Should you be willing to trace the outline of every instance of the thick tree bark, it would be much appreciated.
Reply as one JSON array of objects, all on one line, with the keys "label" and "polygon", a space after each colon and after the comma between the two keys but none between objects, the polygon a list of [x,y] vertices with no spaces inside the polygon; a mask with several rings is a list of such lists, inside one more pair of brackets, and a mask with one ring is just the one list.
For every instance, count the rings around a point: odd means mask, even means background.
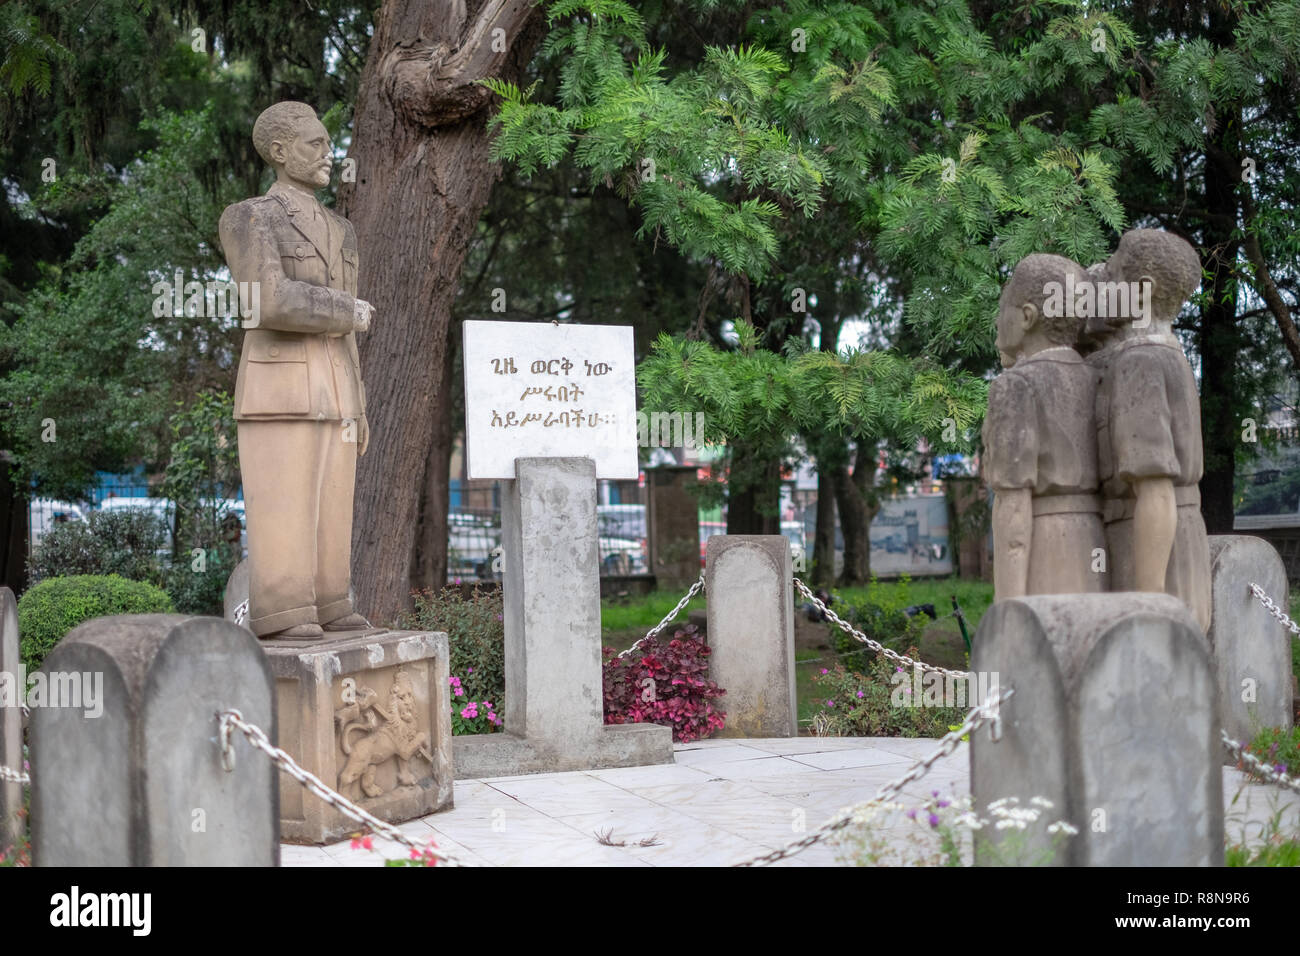
[{"label": "thick tree bark", "polygon": [[1242,345],[1238,316],[1237,241],[1233,225],[1238,222],[1237,178],[1212,158],[1217,149],[1234,156],[1237,152],[1237,116],[1226,109],[1222,114],[1214,142],[1208,144],[1205,165],[1205,207],[1209,213],[1202,232],[1204,264],[1211,274],[1208,300],[1202,311],[1199,347],[1201,358],[1201,401],[1204,472],[1200,484],[1202,514],[1209,534],[1223,534],[1233,532],[1235,459],[1240,440],[1243,409],[1238,367]]},{"label": "thick tree bark", "polygon": [[[779,502],[780,498],[780,460],[761,461],[755,458],[752,449],[737,441],[731,447],[730,477],[728,483],[727,512],[727,535],[752,534],[780,534]],[[744,476],[738,481],[734,480],[736,476]]]},{"label": "thick tree bark", "polygon": [[869,582],[871,573],[869,529],[872,521],[880,509],[879,499],[874,490],[875,468],[875,446],[859,443],[856,449],[852,474],[846,466],[841,466],[835,473],[835,489],[841,529],[845,541],[844,562],[839,584],[844,585],[855,585]]},{"label": "thick tree bark", "polygon": [[836,513],[834,485],[834,478],[830,471],[819,463],[816,511],[816,524],[812,557],[811,584],[819,586],[828,586],[834,582],[835,526]]},{"label": "thick tree bark", "polygon": [[0,533],[5,543],[3,566],[0,570],[0,584],[11,589],[17,597],[25,590],[27,583],[27,561],[29,546],[29,525],[30,503],[27,497],[19,493],[9,476],[10,464],[7,453],[0,453]]},{"label": "thick tree bark", "polygon": [[376,308],[371,332],[359,336],[371,445],[358,466],[353,544],[353,576],[358,609],[376,622],[390,619],[409,602],[411,562],[425,477],[438,440],[434,420],[446,403],[439,403],[451,311],[467,249],[498,172],[489,155],[490,138],[486,125],[491,94],[476,81],[491,76],[517,80],[542,33],[542,11],[527,0],[489,0],[467,16],[464,1],[387,0],[380,10],[359,90],[351,155],[356,161],[356,181],[340,189],[339,207],[356,228],[360,253],[359,294]]},{"label": "thick tree bark", "polygon": [[450,475],[449,471],[452,446],[452,393],[457,383],[452,381],[454,349],[450,341],[454,336],[454,329],[445,352],[441,381],[446,384],[436,392],[433,422],[433,435],[419,508],[419,516],[412,556],[410,579],[410,590],[440,590],[447,582],[448,514]]}]

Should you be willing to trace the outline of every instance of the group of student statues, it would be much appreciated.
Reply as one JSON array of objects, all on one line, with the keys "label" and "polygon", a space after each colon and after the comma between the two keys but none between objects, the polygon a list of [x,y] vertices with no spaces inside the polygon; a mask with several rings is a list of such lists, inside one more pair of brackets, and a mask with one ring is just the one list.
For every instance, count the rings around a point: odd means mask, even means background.
[{"label": "group of student statues", "polygon": [[1018,263],[1000,298],[996,341],[1004,370],[990,387],[983,437],[986,473],[993,491],[994,579],[996,600],[1027,595],[1119,591],[1165,592],[1183,600],[1204,631],[1210,623],[1210,557],[1198,488],[1204,465],[1199,401],[1194,373],[1172,329],[1179,310],[1200,284],[1202,266],[1191,244],[1163,230],[1137,229],[1124,233],[1113,256],[1086,269],[1063,255],[1033,254]]}]

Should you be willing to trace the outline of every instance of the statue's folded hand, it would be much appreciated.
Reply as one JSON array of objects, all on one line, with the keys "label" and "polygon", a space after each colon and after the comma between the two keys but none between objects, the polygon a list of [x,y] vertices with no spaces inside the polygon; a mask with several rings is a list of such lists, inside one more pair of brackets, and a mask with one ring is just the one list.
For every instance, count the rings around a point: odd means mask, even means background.
[{"label": "statue's folded hand", "polygon": [[373,307],[367,302],[357,297],[354,301],[353,332],[364,332],[369,330],[370,325],[373,312]]}]

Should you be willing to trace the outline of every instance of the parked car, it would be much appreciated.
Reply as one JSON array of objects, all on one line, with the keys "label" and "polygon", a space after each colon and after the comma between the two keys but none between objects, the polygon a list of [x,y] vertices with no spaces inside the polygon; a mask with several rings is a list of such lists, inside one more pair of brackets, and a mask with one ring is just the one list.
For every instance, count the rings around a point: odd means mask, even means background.
[{"label": "parked car", "polygon": [[609,575],[649,574],[648,559],[648,530],[646,505],[640,504],[608,504],[597,506],[597,517],[601,566],[601,573]]},{"label": "parked car", "polygon": [[499,517],[495,513],[479,514],[468,512],[450,512],[448,516],[448,550],[447,573],[449,583],[457,579],[476,578],[482,580],[494,580],[496,576],[493,566],[494,551],[499,547],[501,539]]},{"label": "parked car", "polygon": [[47,531],[58,524],[76,521],[85,521],[85,515],[81,507],[73,503],[49,499],[32,499],[29,509],[30,544],[34,547]]}]

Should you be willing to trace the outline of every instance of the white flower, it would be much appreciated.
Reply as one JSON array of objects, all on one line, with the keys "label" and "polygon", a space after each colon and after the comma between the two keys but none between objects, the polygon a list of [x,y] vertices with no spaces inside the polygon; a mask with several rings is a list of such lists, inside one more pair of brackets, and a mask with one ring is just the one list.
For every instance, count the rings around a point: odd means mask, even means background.
[{"label": "white flower", "polygon": [[1049,799],[1039,796],[1034,796],[1030,802],[1034,805],[1050,809],[1055,805]]},{"label": "white flower", "polygon": [[1050,834],[1055,834],[1061,832],[1071,835],[1077,835],[1078,829],[1065,821],[1058,821],[1048,826],[1047,831]]}]

